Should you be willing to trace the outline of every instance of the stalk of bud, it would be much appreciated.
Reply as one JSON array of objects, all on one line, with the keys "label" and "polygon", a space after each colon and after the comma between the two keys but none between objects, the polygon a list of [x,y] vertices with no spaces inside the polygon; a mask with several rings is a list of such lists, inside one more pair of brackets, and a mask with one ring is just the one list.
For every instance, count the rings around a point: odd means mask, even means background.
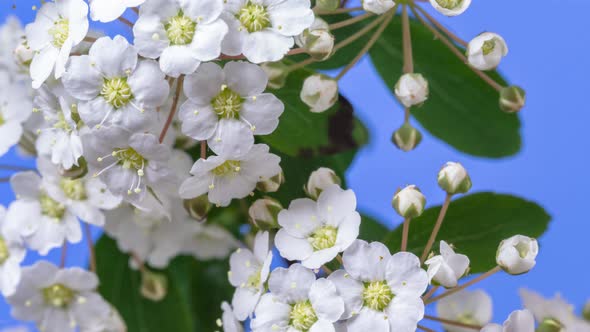
[{"label": "stalk of bud", "polygon": [[248,211],[250,221],[260,229],[265,230],[277,229],[280,227],[278,223],[278,215],[281,210],[283,210],[283,206],[277,200],[267,197],[260,199],[256,200],[250,207]]},{"label": "stalk of bud", "polygon": [[517,235],[502,241],[499,246],[496,258],[497,264],[505,270],[508,274],[517,275],[525,273],[531,270],[536,265],[536,261],[535,259],[538,253],[538,244],[535,239],[521,235]]},{"label": "stalk of bud", "polygon": [[523,108],[525,104],[526,98],[526,93],[521,87],[517,86],[510,86],[508,87],[504,87],[500,92],[500,98],[499,103],[500,107],[504,112],[511,113],[519,112]]},{"label": "stalk of bud", "polygon": [[408,152],[416,148],[420,143],[422,139],[422,135],[419,130],[412,126],[410,123],[406,122],[398,129],[394,132],[391,139],[395,146],[403,151]]},{"label": "stalk of bud", "polygon": [[342,181],[335,172],[331,169],[322,167],[311,173],[307,183],[304,187],[304,190],[309,197],[315,200],[317,200],[323,190],[333,184],[341,185]]},{"label": "stalk of bud", "polygon": [[414,218],[419,216],[423,213],[426,202],[426,200],[424,196],[418,188],[414,185],[409,185],[402,189],[397,191],[393,198],[392,203],[393,207],[399,215],[405,218]]},{"label": "stalk of bud", "polygon": [[338,99],[338,82],[332,78],[322,74],[316,74],[306,78],[303,85],[300,95],[301,100],[310,107],[310,111],[316,113],[324,112],[334,105]]},{"label": "stalk of bud", "polygon": [[438,173],[438,182],[439,186],[449,194],[454,195],[452,194],[464,193],[468,192],[472,188],[472,183],[470,178],[467,172],[463,166],[459,163],[453,162],[447,162]]}]

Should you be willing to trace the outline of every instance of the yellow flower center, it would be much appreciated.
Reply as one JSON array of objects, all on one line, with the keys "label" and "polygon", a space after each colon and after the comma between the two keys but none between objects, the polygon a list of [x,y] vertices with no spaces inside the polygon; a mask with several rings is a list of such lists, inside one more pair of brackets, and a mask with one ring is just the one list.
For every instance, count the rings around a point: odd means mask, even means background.
[{"label": "yellow flower center", "polygon": [[112,155],[117,159],[122,167],[126,169],[131,169],[140,170],[144,168],[147,162],[139,153],[132,148],[127,148],[114,151]]},{"label": "yellow flower center", "polygon": [[133,97],[131,89],[127,82],[127,78],[119,77],[117,78],[105,79],[100,93],[103,98],[112,106],[116,109],[120,108],[126,105]]},{"label": "yellow flower center", "polygon": [[42,292],[45,303],[52,306],[56,308],[62,308],[66,307],[71,303],[75,296],[75,292],[69,288],[61,284],[55,284],[48,287],[42,289]]},{"label": "yellow flower center", "polygon": [[338,231],[337,227],[329,226],[324,226],[317,229],[308,239],[314,250],[317,251],[333,247],[336,242]]},{"label": "yellow flower center", "polygon": [[1,265],[10,257],[10,253],[7,245],[6,242],[2,236],[0,236],[0,265]]},{"label": "yellow flower center", "polygon": [[172,45],[186,45],[191,43],[193,39],[196,29],[197,23],[193,21],[188,17],[184,15],[183,11],[179,11],[178,15],[171,18],[164,26],[169,40]]},{"label": "yellow flower center", "polygon": [[235,175],[236,174],[241,170],[241,161],[229,160],[227,161],[226,161],[222,164],[218,166],[211,171],[214,175],[219,176]]},{"label": "yellow flower center", "polygon": [[246,29],[250,33],[259,31],[270,26],[271,23],[269,15],[265,7],[259,4],[249,2],[243,7],[242,7],[236,15],[237,18],[242,24]]},{"label": "yellow flower center", "polygon": [[61,48],[67,39],[69,35],[69,21],[66,19],[61,19],[54,22],[54,26],[49,29],[49,34],[53,37],[52,44],[57,48]]},{"label": "yellow flower center", "polygon": [[56,201],[44,193],[40,195],[41,213],[46,216],[57,219],[61,219],[65,212],[65,206],[62,204]]},{"label": "yellow flower center", "polygon": [[218,114],[219,118],[228,118],[226,119],[234,118],[234,119],[239,117],[239,112],[241,109],[243,101],[243,98],[238,94],[225,86],[222,86],[222,91],[216,96],[212,99],[211,103],[214,111]]},{"label": "yellow flower center", "polygon": [[364,306],[377,311],[383,311],[390,303],[394,296],[390,288],[385,281],[377,281],[371,282],[365,284],[362,296],[364,302]]},{"label": "yellow flower center", "polygon": [[82,180],[76,179],[62,178],[60,181],[60,186],[66,196],[71,199],[79,201],[87,199],[86,189]]},{"label": "yellow flower center", "polygon": [[494,49],[496,45],[496,41],[495,38],[491,38],[493,39],[488,40],[483,43],[482,50],[483,54],[486,55],[490,54]]},{"label": "yellow flower center", "polygon": [[290,325],[296,329],[305,332],[309,330],[318,319],[310,301],[303,301],[297,303],[293,305],[289,316],[290,320]]},{"label": "yellow flower center", "polygon": [[463,0],[436,0],[437,3],[442,7],[448,9],[454,9],[460,6]]}]

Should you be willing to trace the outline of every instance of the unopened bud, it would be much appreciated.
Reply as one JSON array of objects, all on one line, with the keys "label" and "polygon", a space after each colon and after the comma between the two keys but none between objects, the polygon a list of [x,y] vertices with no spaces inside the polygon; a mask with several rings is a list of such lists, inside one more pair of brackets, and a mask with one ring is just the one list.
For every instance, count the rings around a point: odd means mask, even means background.
[{"label": "unopened bud", "polygon": [[316,74],[306,78],[303,85],[300,95],[301,100],[310,107],[310,111],[316,113],[324,112],[334,105],[338,99],[338,82],[332,78],[322,74]]},{"label": "unopened bud", "polygon": [[444,15],[449,16],[456,16],[461,14],[471,5],[471,0],[430,0],[431,5],[439,12]]},{"label": "unopened bud", "polygon": [[582,315],[584,319],[590,322],[590,299],[586,304],[583,310],[583,311]]},{"label": "unopened bud", "polygon": [[270,62],[264,63],[260,66],[266,73],[268,77],[268,81],[267,86],[272,89],[278,89],[284,86],[289,73],[288,66],[282,62]]},{"label": "unopened bud", "polygon": [[393,207],[399,215],[405,218],[414,218],[419,216],[423,213],[426,202],[425,197],[415,185],[410,185],[400,190],[394,195],[392,203]]},{"label": "unopened bud", "polygon": [[391,0],[364,0],[362,1],[363,9],[365,10],[372,13],[377,14],[382,14],[386,12],[395,6],[395,2]]},{"label": "unopened bud", "polygon": [[536,257],[538,253],[538,244],[536,240],[526,236],[517,235],[502,241],[499,246],[496,258],[497,264],[505,270],[508,274],[517,275],[525,273],[531,270],[536,264]]},{"label": "unopened bud", "polygon": [[323,190],[330,186],[334,184],[341,185],[342,181],[338,176],[332,169],[322,167],[311,173],[307,183],[304,187],[306,193],[311,199],[317,200]]},{"label": "unopened bud", "polygon": [[454,195],[452,194],[464,193],[468,192],[472,188],[472,183],[470,178],[467,172],[463,166],[459,163],[453,162],[447,162],[438,173],[438,182],[439,186],[449,194]]},{"label": "unopened bud", "polygon": [[335,37],[330,33],[328,24],[320,18],[316,18],[311,26],[300,34],[295,40],[298,46],[303,47],[309,55],[318,60],[325,60],[331,56],[333,52],[334,43]]},{"label": "unopened bud", "polygon": [[275,229],[279,228],[278,219],[278,215],[281,210],[283,210],[283,206],[277,200],[267,197],[260,199],[256,200],[250,207],[248,212],[251,222],[256,225],[259,229],[264,230],[268,230]]},{"label": "unopened bud", "polygon": [[269,193],[278,191],[280,187],[285,181],[284,174],[282,170],[280,170],[282,171],[278,174],[272,177],[263,179],[257,183],[256,188],[259,191]]},{"label": "unopened bud", "polygon": [[78,166],[74,165],[69,169],[64,169],[60,164],[58,167],[58,172],[59,172],[61,176],[66,177],[72,179],[78,179],[84,177],[88,172],[87,162],[86,161],[84,157],[80,157],[77,162]]},{"label": "unopened bud", "polygon": [[420,73],[406,73],[401,76],[395,86],[395,95],[405,107],[420,105],[427,100],[429,93],[429,87],[428,82]]},{"label": "unopened bud", "polygon": [[140,292],[142,296],[150,300],[155,301],[160,301],[166,296],[168,287],[167,282],[167,277],[163,274],[152,272],[144,269],[141,273],[142,278]]},{"label": "unopened bud", "polygon": [[28,67],[31,63],[34,55],[34,51],[28,46],[24,43],[19,43],[17,47],[15,48],[14,52],[15,60],[17,64],[24,67]]},{"label": "unopened bud", "polygon": [[422,139],[422,135],[418,129],[414,128],[411,124],[406,122],[397,130],[393,133],[392,137],[392,141],[396,147],[406,152],[410,151],[416,148],[420,143]]},{"label": "unopened bud", "polygon": [[563,328],[562,324],[558,321],[554,319],[548,318],[550,319],[545,319],[541,322],[536,330],[536,332],[559,332],[563,330]]},{"label": "unopened bud", "polygon": [[496,68],[500,63],[503,57],[508,54],[508,48],[503,38],[497,34],[488,32],[484,32],[470,41],[467,47],[467,53],[468,63],[473,67],[480,70],[491,70]]},{"label": "unopened bud", "polygon": [[209,201],[207,194],[205,194],[191,199],[187,199],[183,201],[184,208],[189,213],[190,217],[198,221],[202,221],[206,218],[212,207],[211,203]]},{"label": "unopened bud", "polygon": [[332,11],[340,7],[341,2],[339,1],[341,0],[316,0],[316,6],[319,10],[324,11]]},{"label": "unopened bud", "polygon": [[524,106],[526,101],[526,93],[521,87],[517,86],[511,86],[505,87],[500,91],[500,97],[499,104],[501,109],[506,112],[511,113],[519,112]]}]

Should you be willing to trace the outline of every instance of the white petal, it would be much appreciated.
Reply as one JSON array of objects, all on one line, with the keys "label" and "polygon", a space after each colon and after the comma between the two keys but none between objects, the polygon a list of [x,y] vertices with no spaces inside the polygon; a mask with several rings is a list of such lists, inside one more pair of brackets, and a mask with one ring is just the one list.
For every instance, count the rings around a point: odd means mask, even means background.
[{"label": "white petal", "polygon": [[330,322],[334,322],[340,319],[340,318],[344,312],[344,300],[339,296],[335,285],[330,280],[322,278],[317,280],[312,284],[309,295],[310,301],[318,318],[326,320]]},{"label": "white petal", "polygon": [[33,81],[32,85],[34,89],[35,88],[39,88],[45,81],[49,76],[53,70],[59,55],[59,50],[53,46],[49,46],[44,48],[38,53],[34,56],[30,66],[30,74]]},{"label": "white petal", "polygon": [[408,295],[412,295],[418,297],[425,291],[428,285],[428,275],[420,266],[420,260],[414,254],[407,252],[398,252],[392,256],[387,263],[386,274],[386,279],[394,294],[399,295],[403,294]]},{"label": "white petal", "polygon": [[166,48],[170,45],[164,25],[157,15],[146,14],[142,14],[135,23],[133,28],[134,38],[134,44],[137,48],[140,55],[148,58],[155,59],[159,57]]},{"label": "white petal", "polygon": [[321,225],[317,212],[316,203],[310,199],[305,198],[303,199],[296,199],[291,202],[288,209],[280,212],[278,216],[278,223],[290,234],[301,238],[305,238]]},{"label": "white petal", "polygon": [[316,280],[315,275],[312,271],[305,268],[300,264],[297,263],[290,266],[288,269],[279,267],[272,272],[269,279],[269,288],[272,294],[286,300],[286,302],[291,303],[307,300],[310,289],[312,285]]},{"label": "white petal", "polygon": [[242,105],[242,109],[240,112],[240,117],[246,120],[253,125],[255,129],[254,132],[255,135],[266,135],[271,133],[278,127],[280,115],[284,112],[284,104],[275,96],[269,93],[265,93],[252,98],[247,98]]},{"label": "white petal", "polygon": [[140,107],[149,108],[153,108],[158,107],[164,104],[170,92],[170,87],[168,83],[165,79],[165,75],[161,71],[157,63],[152,60],[145,60],[140,61],[136,69],[127,81],[130,87],[135,101]]},{"label": "white petal", "polygon": [[401,296],[395,296],[386,310],[391,331],[408,332],[412,332],[416,331],[418,321],[422,319],[424,315],[424,304],[422,300],[419,296],[411,296],[407,297]]},{"label": "white petal", "polygon": [[213,137],[218,125],[219,119],[218,115],[213,110],[209,104],[205,105],[199,105],[190,100],[188,100],[181,105],[178,117],[182,124],[181,131],[186,135],[196,140],[206,140]]},{"label": "white petal", "polygon": [[306,259],[313,254],[313,249],[311,245],[307,239],[303,238],[297,238],[292,236],[284,229],[280,229],[277,233],[275,239],[275,244],[281,256],[288,260],[302,260]]},{"label": "white petal", "polygon": [[62,81],[69,94],[78,99],[85,101],[90,100],[99,95],[103,83],[103,79],[100,72],[92,64],[90,57],[84,55],[71,57],[67,69],[62,78]]},{"label": "white petal", "polygon": [[340,296],[343,298],[344,302],[345,310],[342,315],[341,319],[349,319],[354,314],[358,313],[361,309],[363,305],[363,301],[362,296],[364,289],[363,283],[354,279],[344,270],[337,270],[328,276],[328,280],[332,281],[336,287]]},{"label": "white petal", "polygon": [[314,21],[314,14],[311,8],[310,0],[290,0],[288,1],[282,1],[275,5],[269,8],[269,15],[273,28],[275,28],[277,32],[285,36],[294,36],[302,33],[305,29],[309,28]]},{"label": "white petal", "polygon": [[208,24],[198,24],[192,41],[190,47],[192,50],[195,57],[201,61],[209,61],[218,58],[221,52],[221,43],[224,37],[228,33],[228,28],[224,21],[220,19],[217,19]]},{"label": "white petal", "polygon": [[356,210],[356,196],[352,190],[344,190],[335,184],[324,189],[321,193],[318,199],[318,212],[324,217],[328,224],[336,226],[338,225],[340,221]]},{"label": "white petal", "polygon": [[253,292],[250,288],[242,288],[238,287],[235,292],[232,301],[232,306],[234,309],[234,314],[238,320],[243,321],[247,319],[253,312],[257,305],[261,295],[260,291]]},{"label": "white petal", "polygon": [[270,30],[262,30],[248,35],[244,42],[242,52],[248,60],[254,63],[271,62],[281,60],[294,44],[294,39],[291,37],[286,37]]},{"label": "white petal", "polygon": [[211,100],[221,92],[221,87],[225,82],[225,76],[221,67],[214,63],[208,62],[202,64],[193,74],[186,76],[183,87],[185,95],[194,102],[201,105],[210,104]]},{"label": "white petal", "polygon": [[164,49],[160,57],[160,67],[163,72],[172,77],[177,77],[183,74],[187,75],[192,73],[196,70],[200,63],[192,49],[186,46],[170,46]]},{"label": "white petal", "polygon": [[221,119],[217,126],[214,134],[208,141],[209,148],[218,155],[230,158],[233,156],[241,156],[245,154],[250,150],[254,143],[254,139],[252,131],[248,125],[241,121],[234,119]]},{"label": "white petal", "polygon": [[262,93],[266,89],[267,81],[267,75],[263,69],[257,65],[245,62],[238,61],[240,62],[233,61],[226,64],[223,70],[225,74],[227,84],[230,89],[236,92],[243,97],[252,96],[256,96]]},{"label": "white petal", "polygon": [[91,59],[96,65],[99,71],[103,73],[107,78],[124,77],[128,76],[127,71],[133,71],[137,64],[137,52],[134,47],[135,46],[130,45],[124,37],[118,35],[111,39],[108,37],[104,37],[97,39],[91,48],[90,47],[89,55]]},{"label": "white petal", "polygon": [[[363,308],[359,313],[351,318],[348,323],[347,330],[349,332],[365,332],[369,331],[374,332],[390,332],[389,324],[385,314],[380,312],[377,312],[367,308]],[[393,331],[397,332],[397,330],[393,330]]]},{"label": "white petal", "polygon": [[356,240],[343,254],[343,264],[346,271],[354,278],[364,282],[369,281],[380,281],[385,279],[385,272],[388,260],[391,255],[387,247],[381,243],[377,242],[368,243],[362,240]]},{"label": "white petal", "polygon": [[223,0],[200,1],[184,0],[178,0],[179,3],[183,10],[184,14],[190,17],[194,20],[196,20],[201,24],[206,24],[210,23],[215,20],[219,17],[223,9]]}]

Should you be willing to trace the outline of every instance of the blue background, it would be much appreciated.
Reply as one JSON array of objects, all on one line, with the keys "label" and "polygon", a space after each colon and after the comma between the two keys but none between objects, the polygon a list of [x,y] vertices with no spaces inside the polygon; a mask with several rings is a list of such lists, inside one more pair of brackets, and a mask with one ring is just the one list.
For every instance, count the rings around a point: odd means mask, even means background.
[{"label": "blue background", "polygon": [[[589,0],[499,0],[491,1],[475,0],[466,13],[454,18],[435,16],[466,40],[485,30],[497,32],[505,38],[510,48],[510,53],[503,61],[500,69],[512,83],[523,86],[527,92],[527,107],[521,112],[523,147],[518,156],[497,160],[475,158],[458,152],[444,143],[427,134],[418,149],[410,153],[399,152],[390,142],[391,133],[403,122],[403,112],[366,57],[341,80],[341,90],[355,106],[356,112],[370,129],[372,136],[370,144],[360,152],[348,174],[349,186],[355,190],[359,201],[360,210],[374,215],[394,226],[401,222],[390,207],[390,200],[397,187],[410,183],[418,185],[427,197],[429,205],[439,205],[445,197],[436,184],[436,174],[441,165],[450,160],[462,162],[470,173],[474,184],[473,191],[492,191],[514,194],[537,202],[544,206],[554,218],[549,230],[540,240],[541,248],[537,266],[531,273],[517,277],[498,274],[478,285],[490,293],[494,300],[494,321],[501,322],[512,310],[522,307],[516,291],[525,286],[549,296],[558,291],[579,310],[590,297],[589,239],[590,219],[586,212],[590,183],[588,154],[590,146],[588,127],[590,114],[586,101],[589,85],[587,79],[590,62],[588,37],[590,4]],[[24,23],[33,20],[32,4],[39,4],[28,0],[0,0],[0,23],[9,15],[17,15]],[[68,266],[85,264],[86,247],[83,243],[69,247]],[[2,164],[32,165],[32,161],[22,160],[12,151],[0,160]],[[6,206],[14,197],[7,184],[0,184],[0,203]],[[0,303],[0,328],[14,324],[4,303]],[[123,24],[109,24],[109,32],[129,31]],[[38,256],[29,253],[25,265],[37,260]],[[59,250],[54,250],[48,258],[59,261]],[[429,5],[423,6],[433,13]],[[17,2],[16,10],[10,7]]]}]

